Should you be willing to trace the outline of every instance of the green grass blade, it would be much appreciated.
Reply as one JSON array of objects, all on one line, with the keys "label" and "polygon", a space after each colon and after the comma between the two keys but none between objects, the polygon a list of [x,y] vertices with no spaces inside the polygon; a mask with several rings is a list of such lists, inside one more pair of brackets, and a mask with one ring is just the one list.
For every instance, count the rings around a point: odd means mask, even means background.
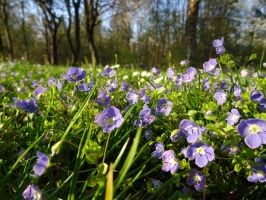
[{"label": "green grass blade", "polygon": [[113,168],[114,170],[120,161],[125,151],[128,144],[130,138],[128,138],[124,144],[120,152],[115,161],[113,165]]},{"label": "green grass blade", "polygon": [[64,134],[62,135],[61,140],[64,140],[67,136],[70,130],[76,121],[82,113],[88,103],[97,87],[97,84],[95,84],[94,88],[92,90],[88,95],[82,105],[78,111],[74,116],[71,121]]},{"label": "green grass blade", "polygon": [[82,154],[85,141],[86,141],[87,135],[87,131],[86,128],[83,134],[80,142],[76,159],[74,170],[74,175],[70,184],[70,187],[68,196],[68,200],[73,200],[76,198],[74,197],[75,193],[76,184],[78,177],[79,171],[81,166],[81,162],[83,157],[83,154]]},{"label": "green grass blade", "polygon": [[112,162],[109,167],[109,171],[107,175],[107,182],[106,187],[105,200],[112,200],[113,198],[113,167]]},{"label": "green grass blade", "polygon": [[134,157],[137,151],[138,146],[139,142],[141,136],[142,128],[138,128],[137,132],[132,145],[126,159],[118,176],[115,182],[115,190],[117,190],[124,179],[129,169],[133,163]]},{"label": "green grass blade", "polygon": [[18,164],[35,145],[48,133],[44,132],[41,136],[36,139],[24,152],[20,155],[16,161],[12,166],[5,177],[1,180],[0,190],[1,192],[1,190],[4,185],[2,185],[2,181],[4,183],[6,180],[14,170]]}]

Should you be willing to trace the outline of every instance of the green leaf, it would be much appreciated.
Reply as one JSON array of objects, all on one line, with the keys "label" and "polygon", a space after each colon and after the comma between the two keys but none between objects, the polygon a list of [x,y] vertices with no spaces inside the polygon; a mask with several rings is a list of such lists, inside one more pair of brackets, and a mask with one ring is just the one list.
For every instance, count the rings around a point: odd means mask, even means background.
[{"label": "green leaf", "polygon": [[234,165],[234,170],[235,172],[239,172],[241,169],[241,167],[239,163],[238,163]]},{"label": "green leaf", "polygon": [[257,59],[257,56],[254,52],[253,54],[251,54],[250,58],[249,56],[249,61]]},{"label": "green leaf", "polygon": [[86,160],[89,164],[93,164],[97,165],[98,163],[98,161],[103,155],[104,150],[102,146],[101,146],[96,142],[92,140],[89,140],[86,147],[84,147],[84,152]]},{"label": "green leaf", "polygon": [[189,110],[188,113],[189,116],[195,116],[193,115],[197,114],[198,111],[196,110]]},{"label": "green leaf", "polygon": [[219,134],[220,135],[225,135],[225,134],[222,130],[218,128],[216,124],[208,124],[205,126],[207,130],[212,131]]}]

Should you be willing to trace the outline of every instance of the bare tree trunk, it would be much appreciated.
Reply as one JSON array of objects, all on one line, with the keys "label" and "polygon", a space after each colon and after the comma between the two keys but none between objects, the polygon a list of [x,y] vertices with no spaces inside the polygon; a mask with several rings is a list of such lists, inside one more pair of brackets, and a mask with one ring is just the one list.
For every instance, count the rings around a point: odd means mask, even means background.
[{"label": "bare tree trunk", "polygon": [[94,37],[94,28],[91,29],[91,30],[87,32],[87,35],[90,48],[91,52],[91,58],[93,62],[98,63],[99,61],[98,53],[95,42]]},{"label": "bare tree trunk", "polygon": [[70,0],[65,0],[65,2],[68,14],[68,25],[65,24],[66,34],[68,42],[72,55],[72,62],[73,64],[77,64],[79,60],[80,48],[80,24],[79,11],[81,0],[78,0],[76,3],[75,0],[72,0],[72,3],[74,8],[75,34],[75,46],[73,43],[71,35],[72,25],[72,18],[71,5]]},{"label": "bare tree trunk", "polygon": [[57,36],[57,30],[53,32],[52,35],[52,52],[53,58],[52,56],[53,60],[53,65],[57,65],[58,63],[58,51]]},{"label": "bare tree trunk", "polygon": [[22,28],[23,40],[25,51],[25,60],[28,60],[29,56],[28,43],[26,32],[25,23],[25,2],[23,1],[21,1],[21,5],[22,17]]},{"label": "bare tree trunk", "polygon": [[94,38],[94,31],[97,21],[99,15],[98,0],[96,0],[96,2],[93,1],[95,0],[84,0],[85,13],[86,21],[86,27],[87,37],[89,45],[91,52],[91,61],[94,62],[94,60],[97,64],[99,61],[98,54]]},{"label": "bare tree trunk", "polygon": [[67,40],[71,51],[72,57],[72,63],[74,64],[75,51],[72,40],[71,36],[72,22],[72,14],[71,9],[70,0],[65,0],[65,2],[68,14],[68,24],[67,26],[64,20],[64,24],[66,31]]},{"label": "bare tree trunk", "polygon": [[81,0],[79,0],[76,2],[73,0],[74,10],[75,16],[74,14],[75,20],[75,48],[74,63],[77,63],[79,61],[80,51],[80,23],[79,10],[81,2]]},{"label": "bare tree trunk", "polygon": [[4,60],[5,58],[5,54],[3,42],[1,32],[0,33],[0,52],[3,56]]},{"label": "bare tree trunk", "polygon": [[5,27],[6,37],[7,39],[8,49],[9,47],[8,51],[11,58],[12,59],[14,59],[13,42],[10,30],[9,19],[9,8],[8,8],[9,6],[7,1],[5,0],[3,0],[1,3],[1,12],[3,13],[2,18],[3,23]]},{"label": "bare tree trunk", "polygon": [[50,48],[52,52],[51,55],[52,56],[50,60],[53,65],[57,65],[58,63],[58,47],[57,36],[58,30],[60,26],[62,19],[61,17],[56,16],[54,5],[54,2],[52,1],[46,2],[48,1],[41,0],[37,0],[38,3],[43,12],[45,18],[46,32],[47,30],[46,36],[49,36],[49,39],[51,46]]},{"label": "bare tree trunk", "polygon": [[185,31],[185,40],[187,55],[189,60],[192,65],[196,65],[194,64],[197,63],[196,57],[197,55],[197,42],[196,35],[197,25],[199,6],[200,0],[189,0],[188,3],[187,11],[187,15]]},{"label": "bare tree trunk", "polygon": [[47,21],[45,19],[44,23],[44,27],[45,43],[45,50],[47,57],[47,59],[50,65],[52,63],[51,58],[50,45],[51,47],[50,43],[50,39],[48,29]]}]

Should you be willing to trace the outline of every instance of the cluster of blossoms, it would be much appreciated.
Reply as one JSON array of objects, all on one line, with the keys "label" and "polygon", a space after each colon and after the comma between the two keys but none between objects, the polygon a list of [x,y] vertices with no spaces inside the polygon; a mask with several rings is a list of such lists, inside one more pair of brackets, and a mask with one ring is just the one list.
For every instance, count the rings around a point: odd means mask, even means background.
[{"label": "cluster of blossoms", "polygon": [[[169,90],[161,85],[159,85],[164,78],[161,74],[160,70],[152,67],[151,72],[140,73],[144,77],[149,77],[154,84],[147,83],[144,87],[138,90],[132,87],[128,83],[124,81],[120,84],[116,76],[116,72],[113,68],[106,66],[100,76],[108,79],[103,85],[104,88],[99,89],[97,97],[94,101],[99,105],[102,111],[95,116],[95,123],[102,128],[103,133],[110,133],[122,126],[124,119],[118,106],[113,106],[111,97],[115,96],[115,92],[120,86],[120,91],[124,92],[126,101],[123,102],[128,104],[126,110],[135,105],[140,110],[134,122],[134,126],[145,128],[144,139],[151,140],[151,129],[150,125],[157,119],[164,118],[170,115],[174,103],[164,97],[152,102],[152,98],[147,91],[160,90],[168,94]],[[205,188],[206,184],[206,178],[202,169],[210,165],[215,158],[214,148],[213,148],[205,135],[210,135],[214,137],[216,133],[211,131],[207,132],[206,128],[197,124],[189,119],[181,119],[178,129],[170,137],[171,141],[180,144],[186,143],[188,146],[181,149],[181,154],[177,154],[173,149],[165,149],[163,142],[155,143],[155,151],[152,152],[152,156],[162,161],[162,171],[174,174],[180,168],[180,163],[177,156],[185,157],[190,165],[190,171],[186,182],[189,186],[193,186],[197,192]],[[227,125],[225,125],[230,131],[235,127],[249,149],[257,149],[266,143],[266,121],[261,119],[239,119],[245,116],[244,112],[238,107],[236,102],[243,101],[240,87],[234,77],[231,84],[218,78],[220,71],[218,60],[211,58],[203,64],[203,71],[207,73],[207,77],[201,80],[203,90],[210,92],[213,98],[217,101],[216,106],[225,110],[230,103],[236,107],[229,110],[225,119]],[[83,69],[75,67],[71,67],[65,75],[65,79],[76,87],[78,91],[90,92],[94,86],[93,80],[88,85],[85,81],[86,73]],[[37,82],[33,82],[32,87],[35,88],[34,93],[34,98],[27,100],[19,100],[15,99],[15,106],[29,113],[33,113],[38,110],[37,99],[48,90]],[[167,69],[167,77],[170,79],[181,89],[183,85],[188,86],[197,77],[197,70],[193,67],[188,67],[185,73],[176,73],[173,67]],[[37,161],[33,168],[34,176],[42,176],[49,166],[49,157],[43,153],[37,152]],[[252,167],[252,173],[247,179],[251,182],[266,182],[266,165],[259,161],[257,166]],[[258,103],[258,110],[265,112],[266,108],[266,101],[263,92],[255,90],[253,86],[249,99]],[[25,199],[42,199],[41,192],[36,185],[30,184],[25,190],[22,195]],[[230,154],[234,155],[239,152],[242,142],[237,142],[224,147],[222,145],[221,149],[226,151]],[[214,40],[213,45],[216,49],[217,54],[224,54],[225,50],[223,46],[224,38]],[[62,87],[62,83],[52,77],[48,81],[48,86],[52,87],[56,86],[59,91]],[[153,184],[155,188],[160,187],[161,181],[153,179]],[[209,107],[203,116],[210,116],[214,113]],[[189,62],[185,60],[180,63],[183,66],[188,66]],[[233,92],[233,102],[230,102],[230,92]],[[210,81],[218,80],[214,83]],[[245,92],[245,87],[241,89]]]},{"label": "cluster of blossoms", "polygon": [[210,60],[204,63],[203,66],[203,70],[208,73],[212,75],[217,76],[219,75],[220,69],[215,66],[217,66],[217,62],[216,59],[210,59]]},{"label": "cluster of blossoms", "polygon": [[144,104],[143,109],[140,111],[139,116],[140,119],[139,120],[135,120],[134,125],[138,127],[146,127],[152,123],[155,119],[155,117],[152,113],[152,111],[148,106],[147,104]]},{"label": "cluster of blossoms", "polygon": [[185,139],[186,139],[188,143],[194,143],[200,138],[202,130],[200,127],[193,122],[192,122],[188,120],[184,119],[180,122],[179,129],[179,136],[181,136]]},{"label": "cluster of blossoms", "polygon": [[37,111],[38,110],[38,106],[36,101],[35,99],[23,100],[19,100],[15,99],[14,101],[14,105],[18,108],[19,108],[29,113],[33,113]]},{"label": "cluster of blossoms", "polygon": [[175,154],[173,150],[168,150],[166,151],[165,152],[163,143],[156,143],[155,146],[155,151],[152,152],[152,156],[159,159],[162,159],[163,162],[162,171],[167,172],[169,171],[171,174],[175,173],[178,169],[179,168],[179,164],[176,158]]},{"label": "cluster of blossoms", "polygon": [[216,54],[220,55],[224,54],[225,50],[225,47],[223,46],[224,40],[223,36],[221,39],[217,39],[213,41],[213,48],[214,46],[216,50]]}]

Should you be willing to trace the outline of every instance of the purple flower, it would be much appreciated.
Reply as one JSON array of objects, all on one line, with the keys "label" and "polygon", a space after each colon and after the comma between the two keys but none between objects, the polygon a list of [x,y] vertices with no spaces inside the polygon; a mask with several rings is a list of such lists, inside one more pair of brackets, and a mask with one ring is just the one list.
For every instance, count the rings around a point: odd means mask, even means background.
[{"label": "purple flower", "polygon": [[121,114],[120,110],[114,106],[111,106],[104,109],[103,112],[99,113],[96,117],[95,121],[99,126],[103,128],[103,132],[105,133],[109,133],[115,129],[120,127],[123,121],[123,117]]},{"label": "purple flower", "polygon": [[178,133],[178,129],[176,129],[172,131],[170,137],[171,141],[174,142],[178,141],[179,137]]},{"label": "purple flower", "polygon": [[110,78],[114,76],[116,72],[114,72],[116,71],[108,67],[105,67],[104,72],[103,71],[102,76],[109,76]]},{"label": "purple flower", "polygon": [[83,69],[76,67],[71,67],[68,71],[65,76],[66,76],[66,79],[72,82],[75,82],[80,81],[85,78],[86,74],[86,73]]},{"label": "purple flower", "polygon": [[62,88],[62,84],[60,80],[57,80],[56,85],[59,92]]},{"label": "purple flower", "polygon": [[151,139],[152,131],[149,129],[147,129],[144,133],[144,139],[148,141],[149,140]]},{"label": "purple flower", "polygon": [[107,93],[114,92],[115,91],[117,87],[117,82],[119,81],[115,80],[112,80],[108,82],[107,85],[106,91],[109,92]]},{"label": "purple flower", "polygon": [[141,121],[143,120],[135,120],[134,122],[134,126],[137,127],[142,127],[143,122]]},{"label": "purple flower", "polygon": [[47,83],[49,87],[53,87],[56,79],[53,77],[52,77],[48,79]]},{"label": "purple flower", "polygon": [[240,98],[241,98],[241,89],[239,85],[237,84],[235,84],[234,87],[234,91],[233,92],[235,97]]},{"label": "purple flower", "polygon": [[169,150],[165,151],[162,155],[162,158],[163,162],[162,171],[166,172],[170,171],[171,173],[172,174],[176,172],[177,171],[179,167],[179,163],[178,163],[173,150]]},{"label": "purple flower", "polygon": [[258,109],[262,112],[265,112],[266,110],[266,98],[264,98],[261,100],[260,101],[258,105]]},{"label": "purple flower", "polygon": [[34,80],[33,79],[31,87],[34,88],[38,86],[38,82]]},{"label": "purple flower", "polygon": [[223,46],[218,47],[216,49],[216,53],[217,55],[221,55],[225,53],[225,47]]},{"label": "purple flower", "polygon": [[179,128],[179,132],[178,134],[184,138],[185,139],[186,139],[188,143],[194,143],[200,138],[201,134],[201,128],[197,125],[189,120],[183,119],[180,123]]},{"label": "purple flower", "polygon": [[197,70],[193,67],[189,67],[187,70],[186,74],[183,74],[183,82],[188,83],[192,82],[195,78],[195,76],[197,72]]},{"label": "purple flower", "polygon": [[241,116],[239,113],[240,112],[236,109],[232,109],[230,113],[228,115],[226,119],[227,123],[227,124],[232,126],[237,123],[239,119]]},{"label": "purple flower", "polygon": [[37,186],[31,184],[27,186],[27,187],[22,194],[23,198],[27,200],[42,200],[42,195],[40,190],[39,190]]},{"label": "purple flower", "polygon": [[37,152],[37,156],[38,158],[36,163],[33,168],[34,172],[35,175],[40,176],[43,174],[48,167],[49,163],[49,157],[43,153],[41,152]]},{"label": "purple flower", "polygon": [[142,96],[146,95],[146,88],[141,88],[139,91],[140,95]]},{"label": "purple flower", "polygon": [[110,104],[111,99],[112,98],[105,93],[106,92],[101,92],[98,96],[96,102],[97,100],[98,105],[102,106],[106,106]]},{"label": "purple flower", "polygon": [[183,81],[183,74],[182,73],[178,73],[177,76],[176,81],[175,79],[175,83],[180,91],[180,89],[181,89]]},{"label": "purple flower", "polygon": [[247,180],[250,182],[262,182],[260,183],[266,182],[266,165],[262,165],[264,166],[256,166],[252,168],[253,174],[249,176],[248,176]]},{"label": "purple flower", "polygon": [[155,120],[155,116],[151,114],[151,109],[145,104],[139,114],[141,123],[141,126],[146,127],[150,124]]},{"label": "purple flower", "polygon": [[128,95],[127,93],[126,97],[129,102],[131,106],[132,105],[138,102],[138,98],[139,98],[138,94],[134,92],[128,92]]},{"label": "purple flower", "polygon": [[266,144],[266,121],[261,119],[247,119],[249,120],[245,120],[241,121],[237,128],[237,130],[240,135],[241,136],[245,138],[244,140],[247,146],[252,149],[255,149],[259,147],[263,144]]},{"label": "purple flower", "polygon": [[208,78],[205,78],[203,81],[203,87],[204,91],[210,90],[209,89],[210,87],[210,83]]},{"label": "purple flower", "polygon": [[172,68],[168,68],[167,71],[167,76],[169,77],[173,77],[175,73],[174,69]]},{"label": "purple flower", "polygon": [[151,155],[156,158],[161,159],[164,152],[164,147],[163,143],[159,142],[161,143],[156,143],[155,146],[155,151],[153,151]]},{"label": "purple flower", "polygon": [[219,75],[220,71],[220,69],[218,68],[216,68],[213,74],[213,75],[217,77]]},{"label": "purple flower", "polygon": [[141,99],[145,104],[149,104],[150,100],[150,97],[146,95],[143,95],[141,98]]},{"label": "purple flower", "polygon": [[80,83],[77,87],[78,91],[83,91],[87,93],[90,92],[90,88],[87,87],[86,83]]},{"label": "purple flower", "polygon": [[180,65],[185,66],[183,65],[188,65],[189,63],[189,61],[187,60],[182,60],[180,63]]},{"label": "purple flower", "polygon": [[35,89],[34,94],[35,98],[36,98],[40,95],[44,93],[47,89],[41,85],[40,85]]},{"label": "purple flower", "polygon": [[160,70],[156,69],[158,68],[153,67],[151,70],[151,72],[155,75],[159,75],[160,74]]},{"label": "purple flower", "polygon": [[210,59],[209,61],[205,62],[204,61],[203,67],[204,71],[211,74],[214,74],[216,67],[217,63],[216,59]]},{"label": "purple flower", "polygon": [[210,161],[214,160],[215,156],[214,155],[214,149],[210,146],[205,145],[205,144],[200,143],[196,143],[191,145],[187,148],[187,157],[191,160],[195,160],[196,165],[201,168],[205,167],[208,163]]},{"label": "purple flower", "polygon": [[206,179],[204,175],[204,174],[199,171],[195,170],[197,169],[192,169],[189,174],[189,176],[187,180],[187,184],[191,186],[195,186],[194,187],[196,191],[200,191],[200,190],[204,189],[204,188],[206,184]]},{"label": "purple flower", "polygon": [[227,98],[227,94],[225,92],[221,91],[217,91],[214,96],[214,97],[217,101],[217,104],[220,105],[224,104],[226,102]]},{"label": "purple flower", "polygon": [[213,41],[213,47],[215,47],[215,48],[223,46],[224,40],[223,36],[221,39],[217,39]]},{"label": "purple flower", "polygon": [[121,90],[123,91],[127,91],[129,88],[129,84],[126,82],[122,82],[121,85]]},{"label": "purple flower", "polygon": [[217,39],[213,41],[213,47],[217,48],[216,49],[216,54],[220,55],[224,53],[225,51],[225,49],[223,45],[224,41],[224,40],[223,36],[221,39]]},{"label": "purple flower", "polygon": [[27,100],[15,100],[15,102],[14,103],[17,108],[20,108],[25,111],[29,113],[33,113],[37,111],[38,110],[38,106],[36,101],[34,99],[31,99]]},{"label": "purple flower", "polygon": [[170,102],[170,101],[163,98],[159,100],[156,107],[156,111],[165,115],[166,116],[168,116],[170,113],[172,109],[172,102]]},{"label": "purple flower", "polygon": [[258,91],[254,91],[250,96],[250,98],[251,100],[259,102],[259,101],[263,99],[264,96],[262,92]]}]

